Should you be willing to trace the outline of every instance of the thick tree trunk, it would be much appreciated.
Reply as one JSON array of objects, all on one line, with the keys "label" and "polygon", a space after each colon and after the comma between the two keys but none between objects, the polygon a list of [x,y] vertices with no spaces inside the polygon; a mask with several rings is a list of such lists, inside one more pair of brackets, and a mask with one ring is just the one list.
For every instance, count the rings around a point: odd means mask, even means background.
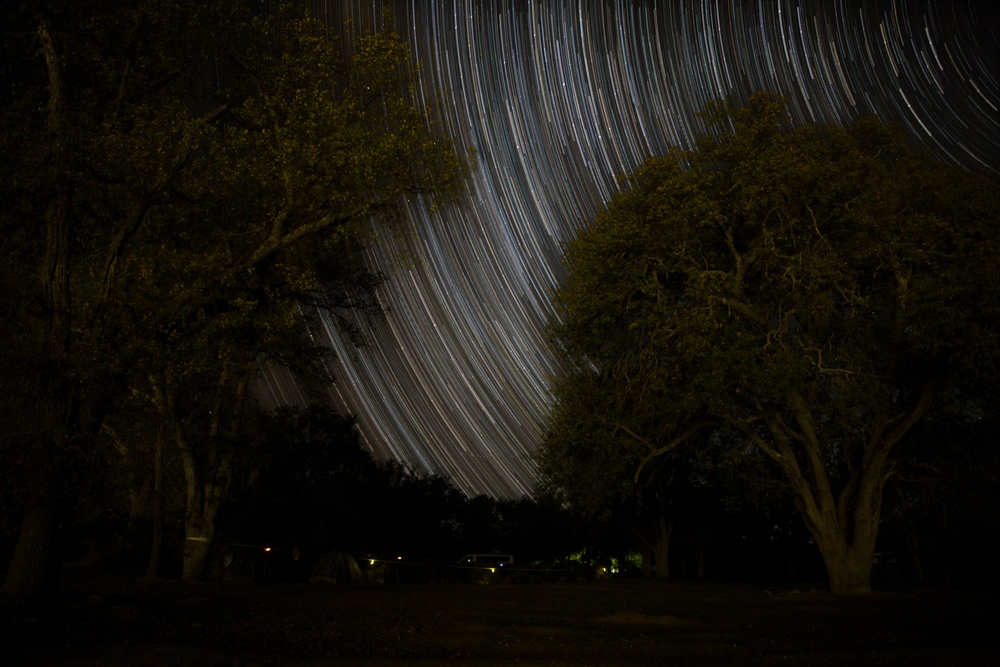
[{"label": "thick tree trunk", "polygon": [[51,490],[47,493],[43,490],[32,500],[23,517],[17,542],[3,587],[2,600],[5,605],[26,606],[42,602],[56,590],[56,583],[53,548],[53,539],[55,532],[56,502]]},{"label": "thick tree trunk", "polygon": [[154,452],[154,472],[151,513],[152,529],[152,536],[150,552],[146,575],[147,579],[155,578],[158,574],[163,535],[163,510],[162,506],[163,494],[163,460],[164,438],[162,429],[158,429]]},{"label": "thick tree trunk", "polygon": [[35,431],[38,435],[28,452],[30,463],[28,470],[27,497],[19,533],[2,591],[3,603],[14,606],[31,605],[42,601],[56,590],[58,570],[54,551],[57,526],[61,475],[60,458],[56,451],[66,432],[60,408],[65,404],[58,382],[51,378],[48,383],[43,379],[42,391],[36,406]]},{"label": "thick tree trunk", "polygon": [[197,581],[204,579],[208,555],[214,538],[219,493],[216,486],[206,481],[194,452],[176,415],[172,390],[165,376],[150,376],[151,395],[163,422],[160,429],[166,429],[178,450],[181,460],[185,483],[186,495],[185,522],[185,540],[182,556],[182,580]]},{"label": "thick tree trunk", "polygon": [[[230,481],[230,464],[233,453],[231,444],[238,433],[247,391],[257,365],[253,364],[233,384],[228,370],[223,369],[217,383],[215,398],[210,411],[212,417],[207,435],[202,443],[201,452],[197,455],[178,418],[173,394],[166,377],[151,377],[152,394],[181,458],[186,490],[185,539],[182,574],[182,580],[201,580],[205,576],[208,557],[214,540],[217,515]],[[228,393],[233,399],[224,439],[221,418]]]},{"label": "thick tree trunk", "polygon": [[841,595],[855,595],[871,593],[871,579],[878,524],[878,501],[874,505],[867,503],[858,503],[864,508],[858,508],[850,519],[846,520],[843,526],[830,517],[825,521],[806,521],[807,525],[816,540],[827,570],[831,593]]},{"label": "thick tree trunk", "polygon": [[669,566],[669,543],[673,528],[673,520],[668,521],[666,515],[660,514],[657,520],[657,537],[655,545],[656,579],[670,579],[671,577]]},{"label": "thick tree trunk", "polygon": [[[59,176],[52,184],[45,213],[45,253],[39,284],[39,297],[45,308],[46,326],[38,332],[39,350],[43,352],[45,369],[38,381],[38,399],[36,405],[35,440],[31,453],[31,464],[35,472],[16,545],[3,587],[2,597],[5,604],[22,605],[39,601],[57,588],[57,573],[53,551],[59,494],[60,462],[59,450],[69,439],[67,420],[69,416],[70,392],[63,372],[70,345],[71,309],[69,270],[71,184]],[[64,103],[59,56],[47,19],[39,12],[38,37],[46,65],[48,88],[48,118],[49,140],[56,154],[65,152],[63,148]]]},{"label": "thick tree trunk", "polygon": [[[936,382],[929,382],[922,386],[911,408],[894,416],[890,415],[891,400],[887,399],[872,436],[855,462],[851,475],[836,495],[827,475],[823,447],[817,434],[817,421],[804,397],[795,392],[789,393],[789,404],[794,412],[798,433],[779,416],[769,416],[767,426],[772,439],[768,441],[752,429],[740,428],[764,453],[777,463],[796,492],[796,501],[807,528],[816,540],[828,572],[831,592],[838,594],[865,594],[871,591],[870,579],[881,512],[882,492],[891,467],[889,456],[893,446],[929,411],[936,389]],[[801,456],[796,454],[792,443],[801,444]]]},{"label": "thick tree trunk", "polygon": [[832,553],[822,552],[828,574],[831,593],[839,595],[863,595],[871,592],[871,578],[874,554],[874,549],[859,549],[849,548]]},{"label": "thick tree trunk", "polygon": [[189,452],[182,451],[188,494],[187,506],[185,518],[185,545],[183,551],[182,580],[197,581],[204,579],[209,553],[214,541],[216,521],[224,489],[219,485],[201,481]]},{"label": "thick tree trunk", "polygon": [[218,505],[206,504],[202,512],[195,516],[188,516],[185,522],[185,531],[186,535],[183,557],[182,579],[186,581],[200,581],[204,579],[210,551],[214,541],[215,527]]}]

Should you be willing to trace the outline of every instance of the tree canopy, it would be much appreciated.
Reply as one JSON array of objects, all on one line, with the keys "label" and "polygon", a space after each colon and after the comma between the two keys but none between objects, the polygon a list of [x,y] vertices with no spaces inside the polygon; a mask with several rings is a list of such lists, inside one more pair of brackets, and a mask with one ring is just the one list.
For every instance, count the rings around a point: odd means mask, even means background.
[{"label": "tree canopy", "polygon": [[767,459],[777,485],[791,492],[824,557],[835,592],[866,592],[884,488],[900,444],[940,396],[972,393],[996,380],[998,298],[1000,279],[997,178],[994,172],[969,174],[908,147],[903,137],[876,119],[868,117],[848,126],[792,124],[782,101],[767,93],[754,95],[744,107],[720,100],[704,111],[708,129],[691,150],[676,149],[648,160],[626,180],[626,186],[566,248],[567,281],[556,293],[558,316],[552,327],[556,348],[565,358],[566,373],[554,383],[555,403],[542,454],[557,479],[570,486],[587,473],[559,474],[566,460],[583,470],[612,461],[619,484],[642,483],[653,462],[682,445],[721,446]]},{"label": "tree canopy", "polygon": [[387,31],[343,41],[310,18],[298,3],[202,2],[49,2],[42,9],[15,4],[1,10],[5,31],[0,143],[6,157],[0,169],[2,248],[5,328],[0,333],[9,362],[3,381],[10,394],[8,451],[27,466],[24,503],[26,523],[6,584],[8,599],[25,598],[44,575],[48,537],[29,546],[24,540],[52,533],[61,479],[74,453],[84,451],[125,400],[148,402],[167,436],[181,451],[189,486],[189,525],[211,536],[210,508],[229,481],[229,448],[238,441],[249,389],[260,358],[285,359],[305,350],[303,320],[314,308],[339,309],[372,306],[376,280],[357,258],[371,224],[391,223],[402,196],[442,196],[458,187],[468,164],[436,124],[432,111],[415,105],[416,69],[403,39]]}]

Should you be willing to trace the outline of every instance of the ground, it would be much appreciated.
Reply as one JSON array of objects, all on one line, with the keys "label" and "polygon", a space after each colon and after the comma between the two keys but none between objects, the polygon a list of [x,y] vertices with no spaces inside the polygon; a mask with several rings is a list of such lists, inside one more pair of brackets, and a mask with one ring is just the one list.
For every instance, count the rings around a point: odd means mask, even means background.
[{"label": "ground", "polygon": [[616,581],[555,584],[437,585],[369,585],[137,582],[121,579],[78,575],[64,578],[61,599],[50,608],[28,612],[2,611],[0,631],[6,665],[183,665],[187,666],[264,665],[630,665],[1000,665],[1000,641],[996,632],[997,606],[990,595],[933,592],[878,592],[866,597],[837,597],[802,586],[773,588],[725,583]]}]

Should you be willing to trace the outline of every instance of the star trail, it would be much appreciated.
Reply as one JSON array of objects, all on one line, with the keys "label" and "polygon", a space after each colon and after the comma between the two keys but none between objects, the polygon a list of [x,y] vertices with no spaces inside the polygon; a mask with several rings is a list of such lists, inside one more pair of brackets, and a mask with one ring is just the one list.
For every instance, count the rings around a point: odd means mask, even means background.
[{"label": "star trail", "polygon": [[[789,95],[793,118],[805,122],[845,122],[870,113],[900,124],[913,139],[949,161],[971,168],[996,167],[1000,153],[1000,44],[997,3],[972,1],[703,1],[413,0],[392,2],[394,29],[407,37],[422,74],[421,104],[431,105],[461,149],[476,151],[477,166],[460,201],[433,212],[420,200],[406,203],[414,234],[377,237],[368,251],[368,262],[388,277],[379,294],[386,313],[375,322],[358,321],[370,344],[354,348],[329,325],[322,333],[337,353],[335,399],[357,417],[363,440],[378,457],[398,459],[422,471],[447,475],[464,492],[514,498],[534,492],[533,458],[548,409],[548,380],[559,370],[546,344],[545,328],[553,312],[549,297],[561,278],[561,247],[618,188],[619,178],[671,144],[688,146],[702,127],[696,113],[711,99],[729,96],[739,101],[762,89]],[[314,2],[315,14],[332,29],[371,30],[383,22],[382,2]],[[273,401],[295,400],[294,388],[284,377],[270,376]]]}]

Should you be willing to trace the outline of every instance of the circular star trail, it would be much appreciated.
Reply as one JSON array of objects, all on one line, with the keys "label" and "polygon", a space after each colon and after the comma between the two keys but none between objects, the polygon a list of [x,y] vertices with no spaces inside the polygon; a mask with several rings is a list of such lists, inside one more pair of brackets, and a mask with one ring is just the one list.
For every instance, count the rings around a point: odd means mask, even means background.
[{"label": "circular star trail", "polygon": [[[533,493],[535,481],[532,460],[548,410],[549,379],[559,370],[546,345],[545,328],[553,313],[549,296],[561,279],[561,247],[617,189],[619,178],[671,144],[688,146],[702,127],[696,113],[712,98],[731,97],[740,102],[759,89],[789,95],[792,115],[801,122],[845,122],[869,113],[900,124],[914,139],[947,160],[971,168],[996,167],[1000,153],[1000,52],[995,3],[968,1],[699,1],[415,0],[392,2],[394,30],[406,35],[422,74],[421,104],[431,104],[460,149],[474,149],[478,163],[461,201],[433,213],[420,200],[406,203],[414,235],[378,237],[369,250],[370,265],[389,276],[379,293],[386,312],[377,322],[357,322],[368,334],[369,346],[355,349],[330,326],[323,332],[338,355],[334,395],[358,420],[363,439],[377,456],[401,460],[418,470],[446,475],[465,493],[512,497]],[[316,14],[332,28],[359,31],[382,26],[382,2],[314,2]],[[295,390],[280,380],[271,384],[276,397]]]}]

